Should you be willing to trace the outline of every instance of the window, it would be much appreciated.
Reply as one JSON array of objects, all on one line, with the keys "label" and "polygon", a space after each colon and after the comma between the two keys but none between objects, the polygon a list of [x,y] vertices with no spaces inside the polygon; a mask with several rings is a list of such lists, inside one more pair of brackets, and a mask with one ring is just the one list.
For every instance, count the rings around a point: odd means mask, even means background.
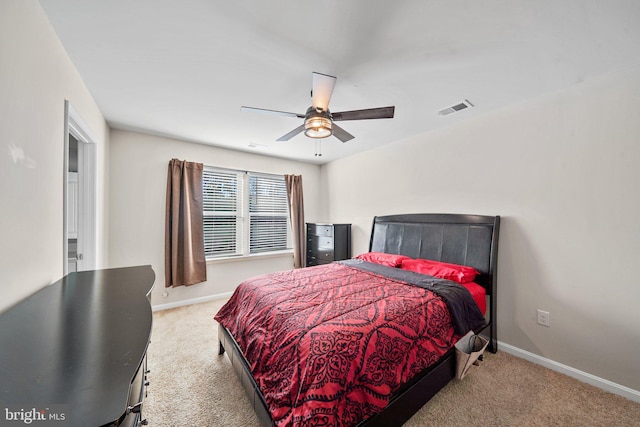
[{"label": "window", "polygon": [[264,176],[249,174],[249,205],[250,227],[250,253],[257,253],[288,249],[288,202],[286,186],[283,177]]},{"label": "window", "polygon": [[240,256],[286,250],[291,248],[291,242],[286,185],[282,176],[269,175],[257,173],[205,167],[203,174],[203,211],[205,254],[207,258],[214,258]]},{"label": "window", "polygon": [[243,199],[242,194],[242,174],[237,172],[217,170],[205,168],[203,172],[203,227],[205,251],[205,257],[231,255],[238,255],[242,254],[241,238],[243,225],[242,206]]}]

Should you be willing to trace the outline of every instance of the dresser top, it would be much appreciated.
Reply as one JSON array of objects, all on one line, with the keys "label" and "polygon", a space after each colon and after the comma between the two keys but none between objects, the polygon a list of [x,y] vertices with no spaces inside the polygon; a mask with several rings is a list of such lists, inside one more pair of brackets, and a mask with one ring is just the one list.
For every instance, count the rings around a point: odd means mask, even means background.
[{"label": "dresser top", "polygon": [[156,276],[150,266],[141,266],[72,273],[39,291],[0,315],[0,404],[4,407],[39,411],[55,405],[65,408],[65,418],[71,426],[101,426],[116,421],[126,410],[130,384],[145,355],[151,331],[152,314],[148,296]]}]

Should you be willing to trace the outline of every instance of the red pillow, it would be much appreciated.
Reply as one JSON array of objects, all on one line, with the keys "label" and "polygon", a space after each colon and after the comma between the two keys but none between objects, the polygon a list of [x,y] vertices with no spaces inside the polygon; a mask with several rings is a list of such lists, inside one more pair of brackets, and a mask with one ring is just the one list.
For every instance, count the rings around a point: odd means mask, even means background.
[{"label": "red pillow", "polygon": [[401,268],[407,270],[440,278],[454,281],[458,283],[467,283],[473,281],[478,272],[475,268],[472,267],[459,265],[424,259],[406,259],[402,261]]},{"label": "red pillow", "polygon": [[393,267],[400,267],[401,263],[405,260],[410,259],[409,257],[402,255],[382,253],[383,252],[367,252],[359,255],[355,257],[357,259],[386,266]]}]

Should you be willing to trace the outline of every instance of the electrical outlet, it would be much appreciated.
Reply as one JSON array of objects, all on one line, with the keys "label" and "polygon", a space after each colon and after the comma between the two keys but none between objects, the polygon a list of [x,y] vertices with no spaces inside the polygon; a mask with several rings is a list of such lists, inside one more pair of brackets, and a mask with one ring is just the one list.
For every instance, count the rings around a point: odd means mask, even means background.
[{"label": "electrical outlet", "polygon": [[550,314],[549,312],[538,309],[537,312],[537,323],[544,326],[550,327]]}]

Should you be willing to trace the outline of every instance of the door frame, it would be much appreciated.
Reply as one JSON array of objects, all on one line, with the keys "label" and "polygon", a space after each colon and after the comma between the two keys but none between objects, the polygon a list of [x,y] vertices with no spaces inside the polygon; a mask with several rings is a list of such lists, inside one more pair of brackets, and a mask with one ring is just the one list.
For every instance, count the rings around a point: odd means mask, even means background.
[{"label": "door frame", "polygon": [[97,144],[98,140],[90,128],[68,100],[65,100],[64,107],[65,118],[64,125],[64,150],[63,173],[63,269],[64,275],[68,275],[68,212],[67,207],[69,170],[69,135],[72,134],[78,141],[78,196],[79,201],[78,210],[78,253],[82,254],[82,259],[77,262],[77,271],[96,269],[97,243],[97,220],[96,203],[97,185],[96,162]]}]

